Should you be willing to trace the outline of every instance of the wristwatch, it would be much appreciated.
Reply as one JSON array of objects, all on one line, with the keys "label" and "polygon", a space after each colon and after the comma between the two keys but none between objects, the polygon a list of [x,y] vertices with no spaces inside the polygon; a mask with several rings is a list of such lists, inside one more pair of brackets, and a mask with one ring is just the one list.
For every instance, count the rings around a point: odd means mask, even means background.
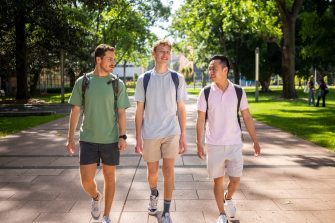
[{"label": "wristwatch", "polygon": [[127,139],[127,135],[120,135],[119,138],[121,138],[125,140]]}]

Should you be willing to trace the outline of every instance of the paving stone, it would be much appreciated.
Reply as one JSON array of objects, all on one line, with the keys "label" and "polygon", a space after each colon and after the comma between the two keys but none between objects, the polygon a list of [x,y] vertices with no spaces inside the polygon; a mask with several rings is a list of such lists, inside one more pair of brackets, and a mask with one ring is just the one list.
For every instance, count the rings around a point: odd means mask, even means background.
[{"label": "paving stone", "polygon": [[279,206],[281,210],[285,210],[290,211],[288,210],[303,211],[309,211],[326,210],[330,210],[328,209],[332,208],[323,201],[319,199],[296,199],[293,198],[289,199],[278,199],[273,201]]},{"label": "paving stone", "polygon": [[43,213],[38,216],[36,220],[34,220],[34,223],[79,223],[89,223],[91,219],[91,214],[89,213],[85,213],[81,212],[83,213]]}]

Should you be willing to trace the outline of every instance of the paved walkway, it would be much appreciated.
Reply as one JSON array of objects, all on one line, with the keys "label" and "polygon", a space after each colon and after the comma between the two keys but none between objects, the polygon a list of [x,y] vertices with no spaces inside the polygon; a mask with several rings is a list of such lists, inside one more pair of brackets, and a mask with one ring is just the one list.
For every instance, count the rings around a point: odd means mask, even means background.
[{"label": "paved walkway", "polygon": [[[333,223],[335,218],[335,154],[327,151],[323,148],[257,122],[256,126],[263,152],[263,156],[257,158],[253,157],[252,147],[248,136],[244,147],[245,167],[241,185],[235,196],[237,203],[238,212],[236,217],[229,221],[235,223],[301,223]],[[78,171],[78,154],[70,158],[65,152],[65,146],[68,117],[46,124],[0,139],[0,221],[9,223],[24,222],[48,222],[77,223],[100,222],[92,220],[89,211],[89,199],[81,189]],[[201,161],[196,157],[195,136],[195,123],[196,115],[195,98],[191,97],[187,105],[187,128],[189,152],[176,161],[176,177],[175,190],[171,210],[174,223],[214,223],[217,217],[217,211],[212,190],[212,182],[207,178],[205,161]],[[127,119],[128,123],[129,146],[127,151],[121,156],[121,163],[117,171],[117,190],[111,213],[112,222],[119,223],[155,223],[159,221],[156,217],[149,217],[146,211],[148,200],[148,186],[146,182],[146,173],[145,164],[141,158],[134,153],[134,105],[128,111]],[[101,171],[98,171],[97,180],[101,192],[103,187]],[[158,188],[162,191],[162,176],[161,173]],[[160,211],[163,203],[160,202]]]}]

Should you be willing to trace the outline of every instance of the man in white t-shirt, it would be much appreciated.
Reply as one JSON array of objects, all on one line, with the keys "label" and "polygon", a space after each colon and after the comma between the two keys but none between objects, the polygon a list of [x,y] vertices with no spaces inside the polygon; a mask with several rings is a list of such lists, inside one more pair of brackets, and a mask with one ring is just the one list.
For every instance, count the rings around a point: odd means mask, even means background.
[{"label": "man in white t-shirt", "polygon": [[152,51],[152,55],[155,61],[155,67],[151,70],[140,76],[137,82],[135,95],[135,99],[137,103],[135,115],[136,139],[136,144],[135,151],[142,155],[147,164],[148,174],[147,178],[151,192],[148,213],[155,216],[157,212],[158,192],[157,187],[159,164],[159,160],[163,159],[162,171],[164,178],[164,208],[162,218],[162,223],[172,223],[169,212],[174,186],[174,162],[178,155],[186,152],[186,115],[184,101],[187,100],[186,86],[184,77],[168,68],[171,57],[171,43],[166,40],[160,40],[155,43]]},{"label": "man in white t-shirt", "polygon": [[[197,133],[197,150],[199,158],[204,159],[205,149],[202,141],[204,134],[204,128],[206,121],[206,111],[207,113],[207,121],[205,139],[207,154],[207,167],[209,176],[214,179],[214,193],[218,209],[220,214],[217,223],[228,223],[227,217],[234,217],[236,212],[235,204],[232,199],[234,193],[238,188],[240,182],[240,178],[242,174],[243,166],[241,130],[237,116],[239,110],[241,113],[247,130],[253,142],[255,154],[255,156],[260,155],[260,147],[257,139],[253,120],[248,108],[248,104],[244,90],[240,89],[242,92],[239,109],[237,110],[238,102],[237,92],[233,83],[228,80],[229,62],[227,58],[223,56],[215,56],[211,58],[208,70],[212,83],[209,90],[208,105],[207,105],[204,88],[200,93],[197,104],[198,110],[198,114],[196,127]],[[228,190],[224,193],[224,176],[227,171],[229,178]]]}]

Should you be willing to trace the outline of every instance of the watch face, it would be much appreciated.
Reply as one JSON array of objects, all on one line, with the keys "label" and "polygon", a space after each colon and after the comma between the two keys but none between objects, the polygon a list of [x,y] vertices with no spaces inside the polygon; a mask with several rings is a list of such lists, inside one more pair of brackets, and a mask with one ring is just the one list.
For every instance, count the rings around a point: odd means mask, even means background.
[{"label": "watch face", "polygon": [[127,136],[125,135],[120,135],[119,138],[121,138],[125,140],[127,139]]}]

